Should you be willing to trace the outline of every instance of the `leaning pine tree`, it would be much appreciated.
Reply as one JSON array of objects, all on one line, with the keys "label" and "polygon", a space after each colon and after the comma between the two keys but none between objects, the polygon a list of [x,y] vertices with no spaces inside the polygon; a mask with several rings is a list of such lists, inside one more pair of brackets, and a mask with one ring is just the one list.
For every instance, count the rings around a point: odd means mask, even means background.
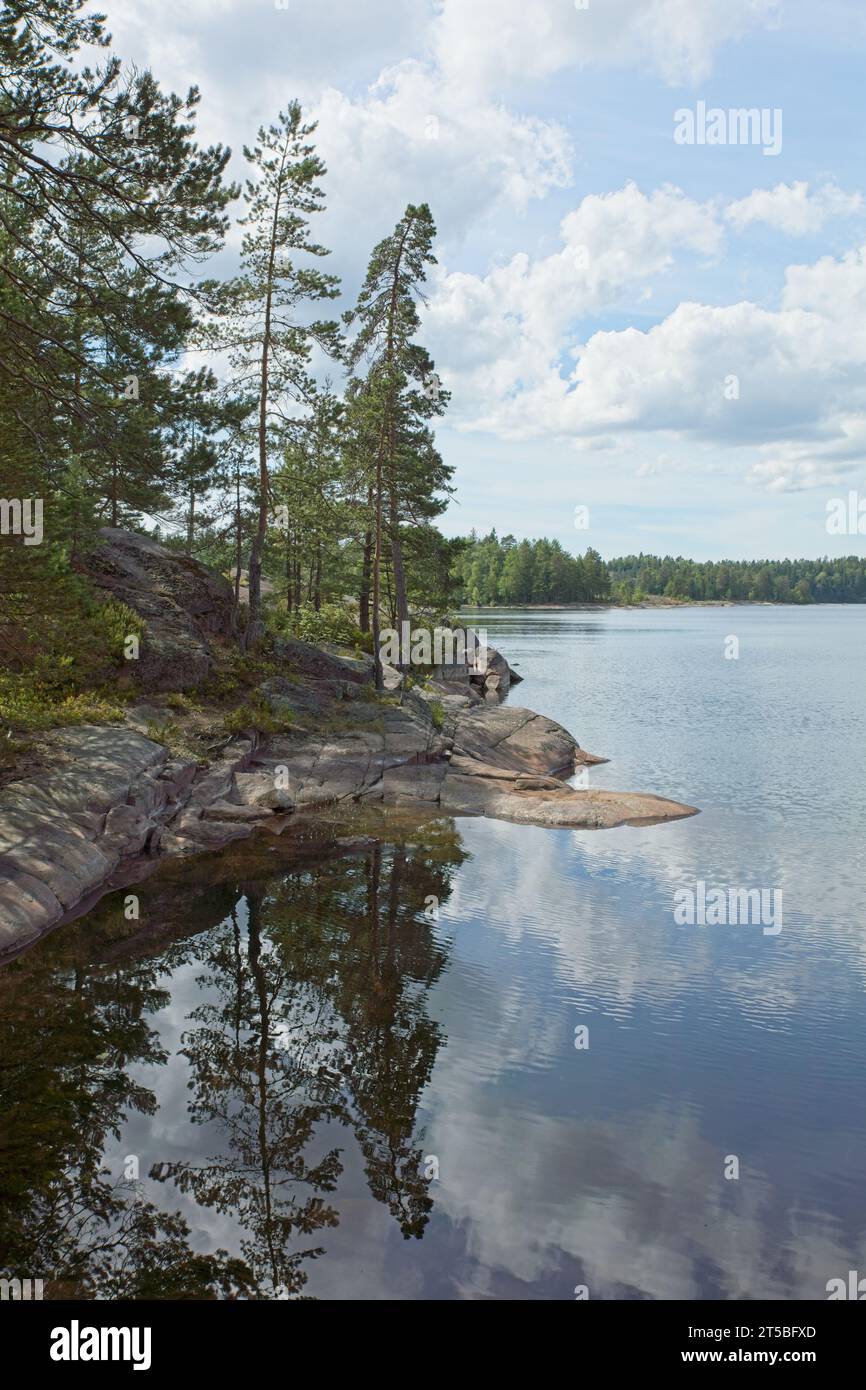
[{"label": "leaning pine tree", "polygon": [[270,496],[270,459],[283,457],[287,447],[300,436],[304,426],[304,411],[315,396],[308,364],[314,344],[335,357],[339,351],[338,325],[333,322],[304,322],[303,309],[308,303],[337,297],[339,279],[307,264],[297,265],[293,256],[323,258],[329,251],[309,238],[308,216],[323,210],[324,196],[317,183],[327,170],[309,142],[316,124],[303,125],[300,105],[293,101],[273,126],[259,131],[256,146],[243,152],[255,171],[246,186],[247,213],[241,224],[248,228],[243,239],[240,277],[227,286],[225,309],[233,367],[233,386],[237,395],[252,399],[255,416],[255,436],[258,467],[258,507],[249,560],[249,617],[245,638],[246,649],[254,647],[262,635],[261,608],[262,557],[267,533]]},{"label": "leaning pine tree", "polygon": [[386,531],[389,542],[395,595],[395,619],[398,624],[408,620],[407,588],[400,535],[400,524],[427,521],[446,506],[435,494],[446,488],[450,473],[433,447],[424,421],[443,412],[449,395],[440,389],[431,356],[412,340],[419,327],[418,303],[429,266],[436,263],[432,250],[436,229],[428,205],[409,205],[392,234],[375,246],[356,308],[343,316],[348,327],[357,329],[346,354],[353,371],[363,359],[369,363],[366,379],[353,393],[355,413],[361,417],[359,432],[370,440],[369,485],[372,513],[372,629],[377,688],[383,687],[379,635],[383,544]]}]

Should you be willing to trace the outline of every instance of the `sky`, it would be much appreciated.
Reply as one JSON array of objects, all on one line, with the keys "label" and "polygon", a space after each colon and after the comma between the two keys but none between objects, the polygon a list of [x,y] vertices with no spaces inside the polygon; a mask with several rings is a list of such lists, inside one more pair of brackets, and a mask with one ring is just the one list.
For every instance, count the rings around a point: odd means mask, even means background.
[{"label": "sky", "polygon": [[[448,0],[103,0],[115,51],[177,91],[201,87],[200,138],[231,145],[233,176],[244,177],[242,147],[294,97],[318,124],[315,143],[326,164],[327,211],[315,220],[315,238],[333,249],[329,268],[342,275],[346,307],[355,300],[372,246],[391,231],[408,203],[428,202],[439,230],[420,334],[452,399],[436,436],[458,491],[440,525],[445,532],[555,537],[572,552],[594,545],[606,558],[637,552],[737,559],[866,553],[866,161],[864,157],[866,4],[858,0]],[[828,532],[828,518],[854,493],[846,533]]]}]

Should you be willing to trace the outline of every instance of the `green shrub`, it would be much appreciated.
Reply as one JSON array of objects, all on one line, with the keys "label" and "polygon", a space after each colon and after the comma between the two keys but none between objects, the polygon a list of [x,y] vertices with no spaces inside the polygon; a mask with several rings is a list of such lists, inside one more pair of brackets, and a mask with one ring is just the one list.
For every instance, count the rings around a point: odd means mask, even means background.
[{"label": "green shrub", "polygon": [[146,736],[155,742],[162,744],[173,756],[193,757],[197,758],[198,754],[187,732],[173,720],[162,722],[154,720],[148,720],[146,724]]},{"label": "green shrub", "polygon": [[443,729],[445,721],[445,710],[444,706],[440,700],[435,699],[428,702],[434,727],[439,731]]},{"label": "green shrub", "polygon": [[110,598],[93,600],[84,607],[93,633],[95,647],[103,649],[109,661],[122,668],[126,663],[125,644],[129,636],[144,637],[147,625],[140,615],[119,600]]},{"label": "green shrub", "polygon": [[192,713],[200,710],[201,706],[187,694],[183,692],[171,692],[161,696],[162,703],[170,709],[185,713]]},{"label": "green shrub", "polygon": [[223,654],[219,668],[212,672],[207,681],[199,688],[198,695],[205,703],[227,699],[256,686],[269,676],[286,673],[286,668],[263,656],[244,653],[232,647]]},{"label": "green shrub", "polygon": [[0,723],[10,729],[23,732],[40,732],[54,727],[93,723],[98,724],[123,722],[124,713],[120,706],[97,693],[64,693],[49,686],[30,673],[23,675],[0,674]]},{"label": "green shrub", "polygon": [[344,604],[329,602],[322,605],[318,611],[309,603],[289,613],[283,608],[269,605],[265,613],[266,626],[274,635],[295,637],[315,645],[327,643],[365,649],[367,643],[372,641],[370,635],[361,633],[353,613]]},{"label": "green shrub", "polygon": [[289,710],[276,716],[262,693],[254,693],[242,704],[224,716],[223,725],[226,732],[232,734],[242,734],[250,729],[266,735],[272,735],[287,731],[293,724],[293,718]]}]

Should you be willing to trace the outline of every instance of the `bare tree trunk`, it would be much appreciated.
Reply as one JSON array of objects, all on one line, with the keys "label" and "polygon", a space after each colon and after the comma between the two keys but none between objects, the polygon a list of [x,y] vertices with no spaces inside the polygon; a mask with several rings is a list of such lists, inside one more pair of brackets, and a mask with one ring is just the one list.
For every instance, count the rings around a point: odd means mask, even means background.
[{"label": "bare tree trunk", "polygon": [[405,572],[400,539],[395,495],[392,491],[390,501],[390,519],[391,547],[394,583],[396,615],[395,627],[398,631],[402,631],[400,624],[408,619],[408,603],[406,589]]},{"label": "bare tree trunk", "polygon": [[[365,634],[370,632],[370,595],[373,534],[369,528],[365,534],[363,552],[361,587],[359,597],[359,623],[360,631]],[[368,507],[371,500],[368,494]]]},{"label": "bare tree trunk", "polygon": [[233,633],[237,634],[240,597],[240,585],[242,550],[242,524],[240,478],[240,464],[238,460],[235,481],[236,486],[235,547],[235,563],[234,596],[231,624]]},{"label": "bare tree trunk", "polygon": [[381,691],[383,687],[383,675],[380,651],[380,600],[382,541],[382,462],[381,446],[377,453],[375,491],[375,545],[373,563],[372,634],[376,691]]},{"label": "bare tree trunk", "polygon": [[291,532],[287,527],[286,534],[285,567],[286,591],[286,609],[288,613],[292,613],[293,603],[292,562]]},{"label": "bare tree trunk", "polygon": [[384,585],[385,595],[391,627],[395,629],[396,621],[396,608],[391,580],[391,570],[386,562],[384,568]]}]

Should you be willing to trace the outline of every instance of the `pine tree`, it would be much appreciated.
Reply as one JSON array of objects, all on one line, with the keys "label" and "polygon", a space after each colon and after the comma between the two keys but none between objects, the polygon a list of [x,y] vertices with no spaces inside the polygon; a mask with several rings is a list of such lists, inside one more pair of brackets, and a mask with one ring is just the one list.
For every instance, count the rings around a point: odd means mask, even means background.
[{"label": "pine tree", "polygon": [[372,456],[369,461],[369,487],[373,515],[372,620],[377,687],[382,687],[379,636],[384,533],[387,528],[394,586],[394,624],[408,620],[408,597],[400,533],[401,523],[428,520],[446,506],[436,495],[447,488],[451,472],[436,452],[426,420],[443,412],[450,395],[441,389],[429,354],[412,340],[420,325],[417,303],[430,265],[436,264],[432,249],[436,229],[428,205],[409,205],[392,234],[375,246],[355,309],[344,315],[345,324],[356,331],[346,355],[353,371],[363,359],[369,363],[366,379],[356,398],[363,422],[360,428],[371,440]]},{"label": "pine tree", "polygon": [[229,151],[219,146],[201,151],[193,139],[198,92],[192,88],[185,99],[163,94],[149,72],[125,74],[114,56],[95,69],[79,65],[83,46],[107,47],[103,19],[85,14],[82,0],[9,0],[0,16],[0,399],[6,490],[45,503],[45,544],[32,550],[3,546],[0,562],[7,614],[16,614],[26,630],[11,639],[19,660],[33,638],[49,647],[77,601],[69,577],[70,560],[99,516],[115,521],[165,499],[165,461],[161,447],[172,390],[167,370],[182,349],[201,293],[189,280],[198,261],[220,248],[225,230],[224,208],[235,191],[221,182]]},{"label": "pine tree", "polygon": [[324,195],[318,183],[327,170],[309,141],[316,124],[304,125],[300,105],[293,101],[272,126],[260,129],[256,145],[243,151],[255,174],[246,184],[247,212],[241,223],[247,228],[242,245],[241,274],[227,289],[224,305],[223,341],[231,348],[235,393],[249,395],[254,402],[258,482],[258,515],[249,555],[249,618],[244,645],[251,649],[261,638],[261,573],[269,516],[271,459],[282,457],[288,445],[299,437],[315,389],[308,364],[315,344],[335,357],[339,352],[337,324],[329,321],[304,322],[304,309],[312,303],[337,297],[339,278],[295,260],[295,256],[322,258],[330,253],[310,237],[308,218],[324,209]]}]

